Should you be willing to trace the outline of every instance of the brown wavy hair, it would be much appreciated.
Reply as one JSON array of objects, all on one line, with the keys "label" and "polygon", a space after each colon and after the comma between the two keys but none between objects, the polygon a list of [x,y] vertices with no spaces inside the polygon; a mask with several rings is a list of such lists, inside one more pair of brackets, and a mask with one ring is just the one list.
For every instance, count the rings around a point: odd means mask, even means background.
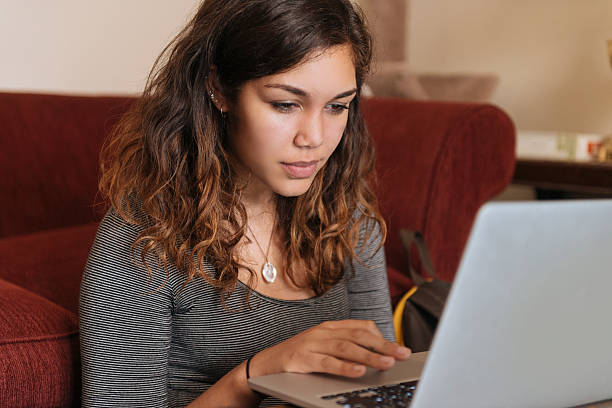
[{"label": "brown wavy hair", "polygon": [[[308,277],[299,283],[320,295],[343,278],[345,264],[360,260],[355,251],[361,228],[367,240],[378,225],[384,239],[386,228],[369,185],[373,173],[374,149],[360,110],[360,91],[372,61],[372,42],[362,11],[349,0],[205,0],[189,23],[166,48],[157,60],[142,95],[123,118],[102,150],[100,190],[123,219],[143,228],[132,249],[139,248],[142,262],[151,274],[145,256],[155,254],[167,272],[170,261],[187,274],[186,282],[199,275],[220,290],[224,302],[237,285],[239,266],[250,271],[249,287],[258,274],[241,263],[237,256],[237,245],[246,233],[247,213],[239,198],[244,185],[237,181],[227,140],[227,133],[222,114],[214,106],[207,92],[208,77],[213,67],[220,90],[229,101],[235,101],[244,82],[292,69],[315,54],[334,46],[348,44],[352,49],[358,91],[349,108],[347,125],[340,143],[306,193],[298,197],[277,197],[278,226],[285,245],[285,272],[296,286],[296,259],[304,263]],[[205,262],[214,267],[214,274],[204,272]]]}]

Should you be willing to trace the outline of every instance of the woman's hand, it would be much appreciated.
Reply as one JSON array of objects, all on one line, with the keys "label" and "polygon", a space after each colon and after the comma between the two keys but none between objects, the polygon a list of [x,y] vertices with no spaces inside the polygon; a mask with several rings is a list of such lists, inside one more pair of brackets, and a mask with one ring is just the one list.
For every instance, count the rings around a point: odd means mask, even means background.
[{"label": "woman's hand", "polygon": [[406,360],[410,355],[410,350],[395,343],[385,340],[373,321],[359,320],[345,320],[341,321],[329,321],[315,326],[277,345],[261,351],[251,359],[249,376],[253,377],[283,372],[307,373],[314,372],[326,373],[350,377],[358,377],[364,374],[367,366],[377,369],[384,370],[393,366],[396,360]]}]

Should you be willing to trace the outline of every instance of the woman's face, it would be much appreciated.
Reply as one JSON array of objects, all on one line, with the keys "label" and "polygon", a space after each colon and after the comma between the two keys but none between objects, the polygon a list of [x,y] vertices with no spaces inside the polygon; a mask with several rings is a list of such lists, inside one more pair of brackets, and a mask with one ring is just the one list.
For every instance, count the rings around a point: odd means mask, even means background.
[{"label": "woman's face", "polygon": [[356,94],[355,70],[350,46],[343,45],[332,48],[286,72],[268,76],[245,83],[241,90],[236,104],[230,107],[229,143],[244,172],[250,173],[246,194],[270,196],[274,192],[284,196],[296,196],[306,193],[315,176],[322,168],[339,143],[347,123],[349,104]]}]

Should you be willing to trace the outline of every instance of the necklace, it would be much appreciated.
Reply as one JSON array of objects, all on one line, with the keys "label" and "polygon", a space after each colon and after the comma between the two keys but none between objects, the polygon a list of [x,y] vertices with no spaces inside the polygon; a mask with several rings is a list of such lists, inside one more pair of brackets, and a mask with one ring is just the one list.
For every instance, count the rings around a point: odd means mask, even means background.
[{"label": "necklace", "polygon": [[255,235],[250,227],[247,222],[247,227],[249,230],[255,241],[255,242],[265,258],[265,262],[262,268],[261,272],[264,279],[267,283],[273,283],[275,280],[277,275],[277,271],[274,265],[268,261],[268,256],[271,244],[272,236],[274,232],[276,221],[276,217],[275,217],[273,226],[268,245],[267,251],[264,252]]}]

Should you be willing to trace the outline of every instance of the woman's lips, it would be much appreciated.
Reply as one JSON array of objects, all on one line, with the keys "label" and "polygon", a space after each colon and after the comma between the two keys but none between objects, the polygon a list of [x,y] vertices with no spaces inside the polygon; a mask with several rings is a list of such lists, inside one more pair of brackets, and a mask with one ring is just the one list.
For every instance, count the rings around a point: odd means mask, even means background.
[{"label": "woman's lips", "polygon": [[300,161],[298,162],[290,162],[292,163],[282,162],[281,164],[286,173],[291,177],[300,179],[303,178],[307,178],[311,177],[316,170],[318,161]]}]

